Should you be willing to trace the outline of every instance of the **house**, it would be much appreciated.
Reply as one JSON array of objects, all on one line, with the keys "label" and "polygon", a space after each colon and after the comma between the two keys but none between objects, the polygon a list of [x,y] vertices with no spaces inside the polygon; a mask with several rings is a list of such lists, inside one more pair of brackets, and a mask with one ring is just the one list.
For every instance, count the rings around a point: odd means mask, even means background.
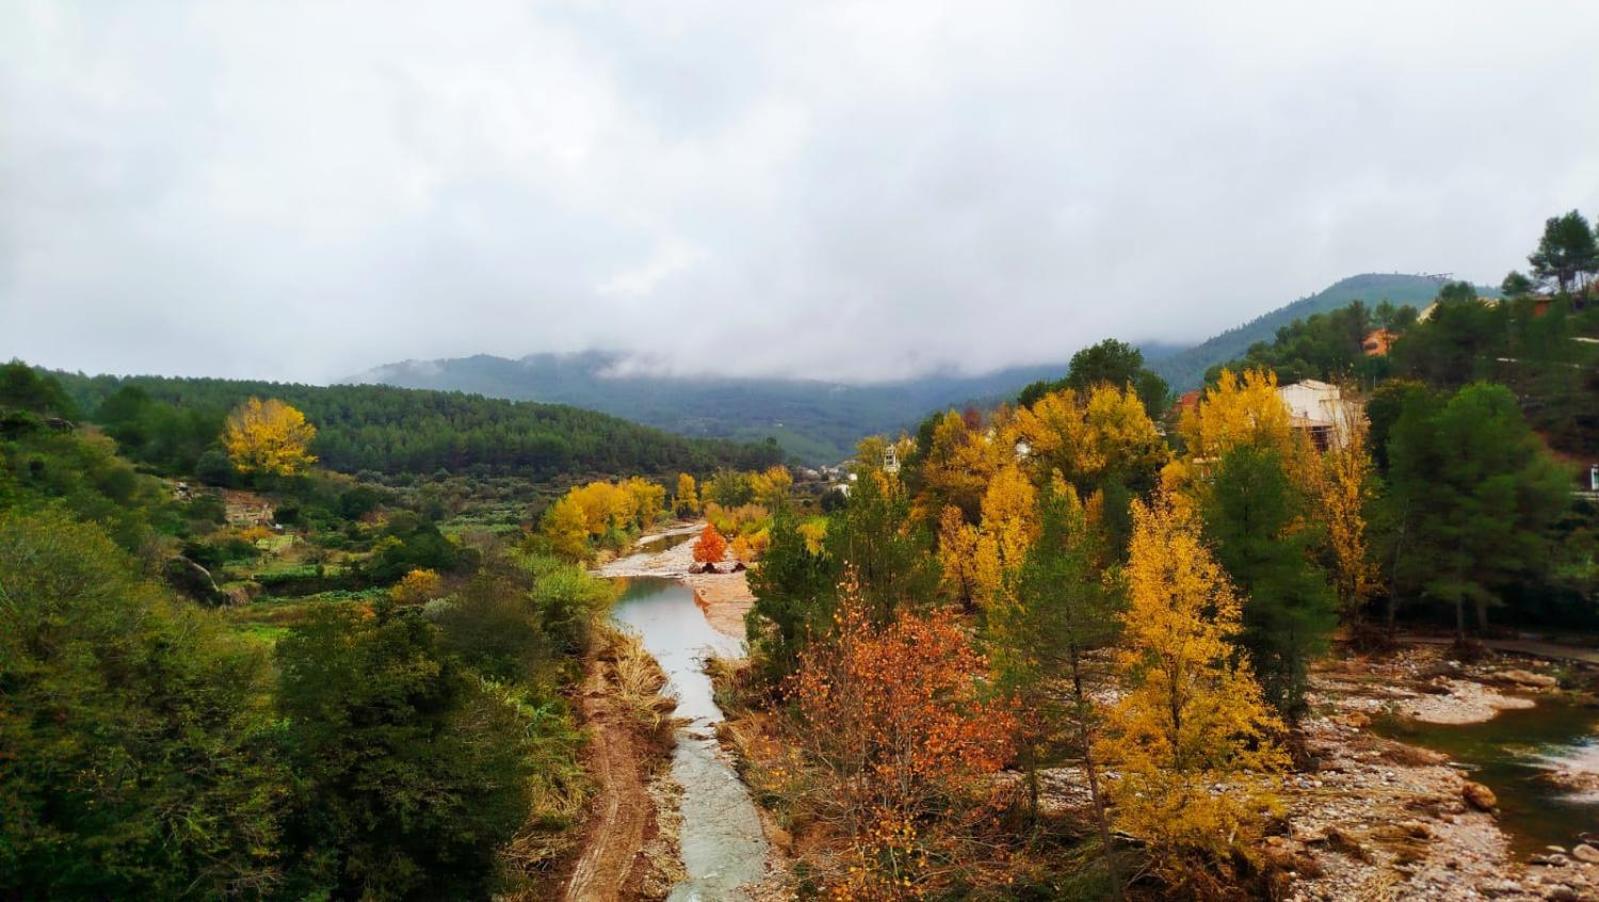
[{"label": "house", "polygon": [[1307,434],[1318,450],[1340,447],[1345,443],[1364,414],[1358,402],[1343,399],[1341,390],[1338,386],[1315,380],[1306,380],[1278,387],[1277,394],[1289,410],[1292,428]]},{"label": "house", "polygon": [[1368,333],[1362,343],[1362,350],[1365,357],[1383,357],[1388,355],[1392,343],[1398,336],[1392,331],[1379,328]]}]

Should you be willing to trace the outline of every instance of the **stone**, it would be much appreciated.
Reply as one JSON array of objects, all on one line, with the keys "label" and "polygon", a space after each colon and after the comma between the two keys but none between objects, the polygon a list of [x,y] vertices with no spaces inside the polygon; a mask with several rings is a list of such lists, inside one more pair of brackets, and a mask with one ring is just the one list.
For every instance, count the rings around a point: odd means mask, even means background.
[{"label": "stone", "polygon": [[1554,677],[1542,674],[1537,674],[1521,669],[1498,671],[1494,676],[1503,681],[1522,686],[1537,688],[1555,688],[1558,684],[1558,680]]},{"label": "stone", "polygon": [[1497,798],[1491,789],[1479,783],[1472,781],[1465,781],[1462,790],[1462,796],[1468,805],[1480,811],[1493,812],[1497,806]]},{"label": "stone", "polygon": [[1574,858],[1585,863],[1594,864],[1599,864],[1599,849],[1584,843],[1577,845],[1571,849],[1570,855]]}]

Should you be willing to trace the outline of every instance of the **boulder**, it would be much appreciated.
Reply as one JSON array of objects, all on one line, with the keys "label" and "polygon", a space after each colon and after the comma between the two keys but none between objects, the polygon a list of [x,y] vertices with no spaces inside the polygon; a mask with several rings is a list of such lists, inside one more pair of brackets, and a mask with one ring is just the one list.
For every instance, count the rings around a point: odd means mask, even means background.
[{"label": "boulder", "polygon": [[1522,669],[1512,669],[1497,672],[1494,676],[1501,681],[1524,687],[1547,689],[1557,687],[1558,683],[1556,678],[1548,675],[1538,674]]},{"label": "boulder", "polygon": [[1574,846],[1571,850],[1570,855],[1574,858],[1585,863],[1594,864],[1599,864],[1599,849],[1585,843]]},{"label": "boulder", "polygon": [[1462,797],[1468,805],[1480,811],[1493,812],[1497,806],[1497,798],[1491,789],[1479,783],[1471,781],[1465,781],[1462,790]]}]

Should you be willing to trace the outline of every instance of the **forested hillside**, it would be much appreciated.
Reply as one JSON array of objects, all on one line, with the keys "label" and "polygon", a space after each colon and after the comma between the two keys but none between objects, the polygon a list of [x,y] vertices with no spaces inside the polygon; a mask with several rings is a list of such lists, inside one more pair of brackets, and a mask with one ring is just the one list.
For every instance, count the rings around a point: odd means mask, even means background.
[{"label": "forested hillside", "polygon": [[1009,395],[1032,381],[1060,376],[1063,366],[1053,364],[1013,368],[978,376],[943,374],[875,384],[849,384],[825,380],[617,374],[628,360],[619,353],[592,351],[574,354],[536,354],[514,360],[486,355],[434,361],[412,361],[380,367],[346,381],[465,391],[496,397],[567,404],[600,411],[684,435],[758,441],[772,435],[789,454],[810,463],[833,463],[847,456],[862,435],[901,429],[917,421],[928,409]]},{"label": "forested hillside", "polygon": [[154,457],[180,471],[192,469],[212,442],[227,411],[251,396],[280,398],[300,409],[319,429],[312,450],[326,467],[346,472],[432,473],[438,470],[513,473],[538,480],[576,472],[661,474],[680,471],[705,471],[721,466],[753,468],[778,462],[782,454],[776,446],[682,437],[599,413],[561,405],[521,403],[453,392],[425,391],[379,386],[318,386],[204,378],[86,376],[55,373],[82,413],[118,432],[135,456]]},{"label": "forested hillside", "polygon": [[[1385,300],[1397,306],[1411,305],[1419,309],[1430,303],[1439,291],[1441,280],[1428,276],[1395,274],[1363,274],[1342,279],[1322,291],[1267,313],[1247,323],[1226,331],[1184,351],[1161,358],[1152,358],[1152,369],[1166,380],[1176,393],[1198,388],[1210,367],[1241,357],[1255,342],[1271,340],[1278,329],[1304,317],[1342,307],[1357,299],[1374,306]],[[1496,291],[1480,286],[1477,291],[1485,296],[1494,296]]]}]

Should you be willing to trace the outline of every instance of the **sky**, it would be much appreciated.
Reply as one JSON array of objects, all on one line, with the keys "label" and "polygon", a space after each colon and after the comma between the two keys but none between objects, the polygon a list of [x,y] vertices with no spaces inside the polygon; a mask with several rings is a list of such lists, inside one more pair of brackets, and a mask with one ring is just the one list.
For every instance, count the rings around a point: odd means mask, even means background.
[{"label": "sky", "polygon": [[502,2],[7,2],[0,4],[0,357],[89,372],[209,375],[326,382],[395,360],[601,348],[629,351],[648,370],[875,380],[949,367],[974,373],[1013,363],[1059,361],[1100,337],[1191,343],[1358,272],[1443,272],[1495,284],[1532,249],[1545,218],[1573,208],[1599,215],[1599,7],[1579,2],[932,2]]}]

